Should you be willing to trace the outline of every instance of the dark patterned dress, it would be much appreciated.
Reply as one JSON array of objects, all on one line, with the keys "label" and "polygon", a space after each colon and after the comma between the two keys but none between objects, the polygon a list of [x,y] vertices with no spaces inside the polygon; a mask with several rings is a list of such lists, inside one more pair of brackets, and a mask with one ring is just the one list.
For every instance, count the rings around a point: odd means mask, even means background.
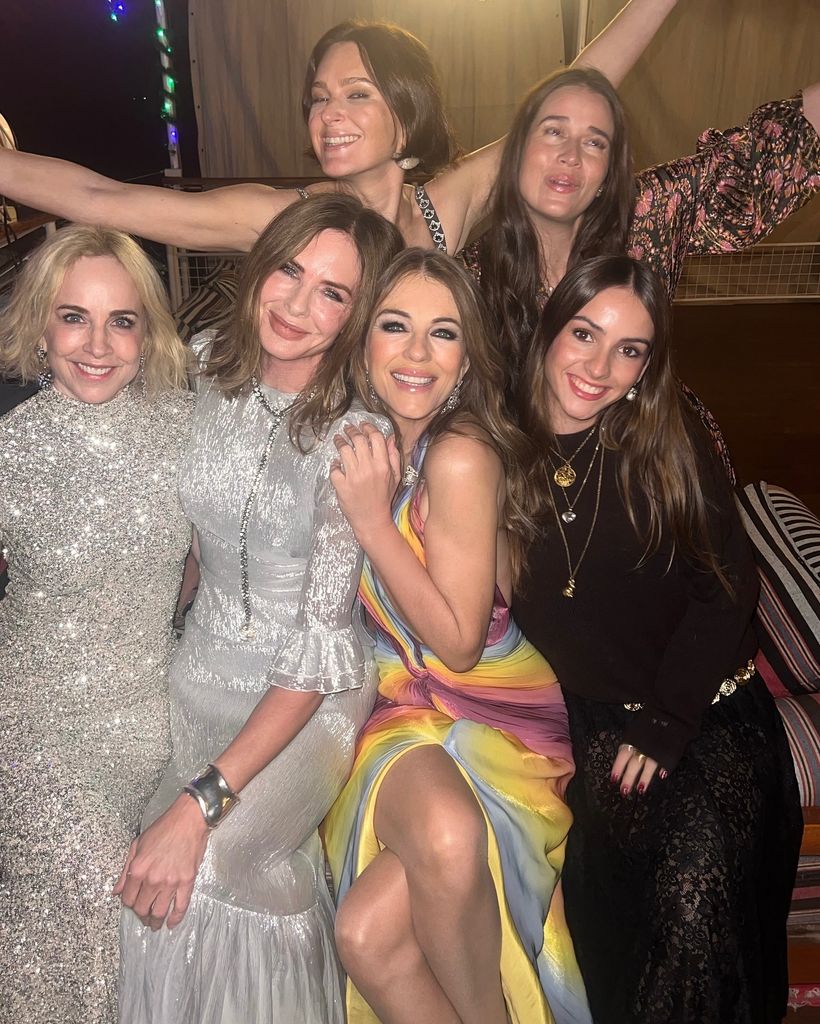
[{"label": "dark patterned dress", "polygon": [[[696,154],[644,170],[635,178],[636,200],[629,236],[628,254],[647,263],[662,279],[672,299],[677,288],[686,256],[715,255],[736,252],[758,243],[809,200],[820,188],[820,137],[802,112],[802,95],[758,106],[744,125],[724,130],[707,130],[700,136]],[[728,452],[716,421],[692,392],[683,388],[709,431],[733,483],[735,478]],[[463,250],[464,263],[478,281],[481,277],[481,238]]]}]

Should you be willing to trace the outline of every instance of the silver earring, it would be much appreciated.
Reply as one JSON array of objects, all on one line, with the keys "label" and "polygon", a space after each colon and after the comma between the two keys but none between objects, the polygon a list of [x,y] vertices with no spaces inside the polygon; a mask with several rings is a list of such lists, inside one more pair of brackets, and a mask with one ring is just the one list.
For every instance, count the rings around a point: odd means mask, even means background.
[{"label": "silver earring", "polygon": [[456,385],[448,397],[442,408],[442,412],[446,414],[454,411],[458,406],[460,402],[460,396],[463,385],[463,377]]},{"label": "silver earring", "polygon": [[625,400],[632,402],[638,397],[638,387],[634,385],[630,387],[625,396]]},{"label": "silver earring", "polygon": [[47,360],[47,352],[42,345],[37,348],[36,352],[40,365],[37,380],[37,385],[40,390],[45,390],[52,386],[53,380],[53,376]]},{"label": "silver earring", "polygon": [[402,170],[407,171],[414,169],[420,162],[419,158],[411,156],[399,158],[398,156],[393,158],[396,159],[397,164]]},{"label": "silver earring", "polygon": [[365,369],[365,378],[368,395],[371,405],[377,408],[381,407],[382,405],[381,401],[372,384],[372,382],[367,369]]},{"label": "silver earring", "polygon": [[145,355],[143,351],[140,355],[138,375],[140,379],[141,393],[143,400],[146,396],[146,382],[144,370],[145,360]]},{"label": "silver earring", "polygon": [[597,189],[596,194],[598,196],[602,195],[604,190],[603,186],[602,186]]}]

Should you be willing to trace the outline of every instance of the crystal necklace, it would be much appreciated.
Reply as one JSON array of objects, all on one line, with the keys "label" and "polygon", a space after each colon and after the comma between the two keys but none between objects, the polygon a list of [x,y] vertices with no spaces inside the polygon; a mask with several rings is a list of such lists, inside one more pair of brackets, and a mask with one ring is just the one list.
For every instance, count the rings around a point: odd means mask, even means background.
[{"label": "crystal necklace", "polygon": [[271,453],[279,428],[286,414],[291,408],[290,404],[279,409],[275,409],[264,394],[255,375],[251,380],[251,388],[254,395],[261,405],[272,416],[268,435],[241,514],[239,536],[240,585],[243,613],[243,624],[240,630],[240,637],[248,642],[255,639],[256,632],[251,623],[252,615],[248,568],[247,532],[252,509],[257,496],[260,482]]},{"label": "crystal necklace", "polygon": [[568,580],[562,591],[563,596],[570,598],[574,597],[576,586],[576,577],[589,546],[597,522],[600,500],[605,452],[605,447],[600,446],[600,456],[596,498],[592,521],[584,545],[574,567],[572,563],[569,546],[555,501],[552,501],[558,527],[563,543],[566,556],[568,572]]},{"label": "crystal necklace", "polygon": [[586,435],[571,456],[565,457],[561,452],[554,448],[550,449],[561,460],[561,464],[554,470],[553,478],[556,484],[562,488],[566,488],[572,485],[576,479],[576,474],[571,464],[573,459],[575,458],[590,440],[597,429],[597,424],[595,424]]}]

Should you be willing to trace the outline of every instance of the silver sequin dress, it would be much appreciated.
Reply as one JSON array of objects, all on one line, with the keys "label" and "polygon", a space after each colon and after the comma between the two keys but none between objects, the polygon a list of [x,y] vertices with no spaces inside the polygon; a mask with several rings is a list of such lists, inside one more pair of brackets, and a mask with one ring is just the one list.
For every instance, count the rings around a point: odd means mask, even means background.
[{"label": "silver sequin dress", "polygon": [[193,398],[182,394],[147,403],[128,388],[107,404],[90,406],[50,390],[41,392],[0,419],[0,536],[9,553],[10,585],[0,612],[0,1021],[20,1024],[108,1024],[116,1020],[119,901],[110,895],[143,812],[170,758],[167,670],[173,640],[170,623],[191,533],[177,494],[179,460],[189,438]]},{"label": "silver sequin dress", "polygon": [[[121,1015],[125,1024],[342,1024],[344,1017],[340,971],[333,944],[333,909],[325,879],[323,850],[316,830],[349,775],[356,735],[371,710],[377,683],[376,669],[351,622],[361,563],[360,551],[329,482],[334,430],[307,456],[292,446],[286,419],[278,430],[248,521],[249,590],[255,639],[245,641],[240,566],[240,519],[270,432],[271,415],[252,394],[231,401],[207,384],[198,402],[192,441],[180,482],[184,506],[198,532],[201,558],[201,585],[170,675],[173,761],[145,816],[148,823],[171,804],[187,781],[232,741],[270,685],[326,693],[318,710],[290,744],[242,790],[240,805],[212,832],[186,917],[174,931],[150,932],[129,912],[122,919]],[[291,398],[265,387],[264,394],[273,410],[287,405]],[[353,410],[345,420],[360,423],[365,414]]]}]

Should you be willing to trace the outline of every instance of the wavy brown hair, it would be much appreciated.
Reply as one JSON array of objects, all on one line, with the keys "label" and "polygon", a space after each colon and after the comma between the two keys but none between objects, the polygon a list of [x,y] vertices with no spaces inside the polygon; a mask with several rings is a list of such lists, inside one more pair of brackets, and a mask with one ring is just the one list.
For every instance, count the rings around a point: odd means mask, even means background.
[{"label": "wavy brown hair", "polygon": [[649,358],[639,384],[638,400],[630,402],[624,398],[605,409],[599,420],[602,444],[619,454],[618,471],[619,490],[629,520],[639,538],[647,537],[642,561],[658,550],[663,537],[671,540],[676,550],[693,563],[715,574],[729,594],[734,590],[719,561],[710,527],[712,507],[704,499],[700,482],[706,469],[693,444],[691,432],[703,429],[686,407],[674,372],[671,345],[671,310],[667,293],[659,277],[647,266],[627,256],[603,256],[578,264],[563,277],[545,308],[525,360],[519,388],[519,404],[522,426],[537,453],[531,466],[530,480],[540,505],[541,521],[551,523],[552,495],[545,483],[549,468],[547,452],[557,444],[550,420],[551,396],[545,373],[545,358],[550,346],[570,320],[599,293],[610,288],[627,288],[639,299],[652,320],[654,332]]},{"label": "wavy brown hair", "polygon": [[567,269],[593,256],[624,253],[634,206],[634,185],[626,119],[620,99],[605,75],[591,68],[571,68],[555,72],[533,87],[519,106],[505,143],[490,206],[490,227],[480,243],[480,262],[482,291],[498,325],[501,344],[509,359],[511,376],[514,381],[526,354],[526,346],[539,321],[543,296],[541,244],[520,192],[519,184],[523,154],[534,122],[545,99],[564,87],[581,87],[602,96],[609,106],[614,125],[609,164],[601,195],[595,197],[584,213],[572,247]]},{"label": "wavy brown hair", "polygon": [[298,256],[316,235],[328,229],[347,233],[357,250],[361,277],[352,302],[350,314],[333,344],[324,355],[312,379],[311,388],[296,399],[290,415],[291,435],[302,447],[304,439],[321,437],[332,421],[348,407],[352,393],[349,383],[346,363],[339,353],[347,350],[364,330],[374,298],[379,276],[403,245],[398,228],[354,197],[340,194],[319,194],[289,206],[270,222],[240,266],[235,310],[217,330],[203,375],[214,378],[217,386],[224,394],[234,397],[245,391],[253,377],[261,376],[263,352],[259,339],[260,294],[263,284],[270,275]]},{"label": "wavy brown hair", "polygon": [[303,117],[307,124],[312,104],[312,89],[318,67],[327,50],[336,43],[353,42],[358,48],[362,62],[403,130],[405,143],[397,157],[416,157],[419,161],[417,171],[432,174],[448,164],[458,155],[455,140],[445,112],[440,82],[427,47],[416,37],[400,27],[387,23],[351,19],[344,21],[327,31],[315,45],[308,62],[302,96]]},{"label": "wavy brown hair", "polygon": [[36,381],[41,368],[37,353],[50,318],[55,297],[68,270],[80,259],[86,257],[112,257],[120,263],[133,281],[144,309],[145,329],[143,348],[146,395],[153,396],[167,391],[184,390],[187,386],[188,351],[179,338],[169,308],[168,296],[160,278],[146,254],[134,239],[120,231],[105,227],[74,224],[63,228],[39,246],[22,271],[14,287],[10,301],[0,320],[0,374],[28,384]]},{"label": "wavy brown hair", "polygon": [[409,248],[396,257],[379,281],[369,321],[357,344],[348,354],[351,379],[361,402],[374,412],[384,412],[384,406],[372,402],[366,375],[366,342],[381,301],[404,279],[417,276],[439,283],[451,293],[457,307],[469,366],[463,377],[458,407],[451,411],[442,410],[431,422],[425,435],[430,444],[449,433],[455,432],[470,436],[490,445],[501,459],[506,478],[506,494],[501,523],[508,533],[513,579],[518,580],[524,565],[523,549],[533,533],[533,521],[529,513],[529,488],[525,467],[529,458],[529,446],[524,435],[512,422],[506,411],[504,392],[504,358],[497,345],[489,314],[470,277],[461,265],[443,253],[420,248]]}]

